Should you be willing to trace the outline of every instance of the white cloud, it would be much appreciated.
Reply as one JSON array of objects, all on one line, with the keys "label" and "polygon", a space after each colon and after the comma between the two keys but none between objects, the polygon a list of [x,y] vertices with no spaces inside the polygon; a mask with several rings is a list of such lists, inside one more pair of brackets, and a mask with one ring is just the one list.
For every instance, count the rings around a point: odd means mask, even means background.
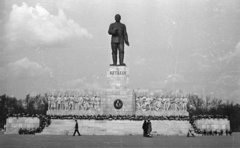
[{"label": "white cloud", "polygon": [[168,75],[164,82],[164,83],[168,83],[177,82],[175,83],[185,82],[184,78],[185,77],[179,74],[171,74],[169,75]]},{"label": "white cloud", "polygon": [[6,66],[7,76],[14,77],[28,77],[35,78],[44,75],[50,76],[52,74],[52,70],[49,68],[41,65],[35,62],[31,61],[27,58],[26,57],[24,58],[19,60],[13,63],[8,64],[7,68]]},{"label": "white cloud", "polygon": [[83,79],[78,79],[67,81],[66,84],[67,87],[72,88],[82,87],[84,84],[85,78],[81,78]]},{"label": "white cloud", "polygon": [[9,41],[22,41],[29,44],[34,44],[38,43],[45,44],[49,44],[60,43],[65,40],[72,40],[70,39],[85,37],[90,38],[93,36],[86,30],[88,29],[83,28],[77,24],[74,20],[68,19],[62,9],[59,10],[58,15],[52,15],[44,8],[38,4],[37,4],[35,8],[29,6],[25,3],[23,3],[22,6],[13,5],[6,28],[7,36],[8,34]]},{"label": "white cloud", "polygon": [[87,82],[86,83],[86,78],[81,78],[83,79],[79,79],[71,80],[66,82],[66,87],[72,89],[93,89],[97,90],[102,89],[102,87],[99,83],[95,81],[91,83]]},{"label": "white cloud", "polygon": [[98,90],[103,89],[101,85],[97,82],[92,82],[94,83],[86,83],[85,85],[87,89],[91,89]]},{"label": "white cloud", "polygon": [[136,65],[142,65],[146,63],[146,59],[144,58],[137,58],[132,62]]},{"label": "white cloud", "polygon": [[231,52],[222,58],[222,60],[228,60],[240,55],[240,42],[238,42],[236,46],[234,51],[232,52]]}]

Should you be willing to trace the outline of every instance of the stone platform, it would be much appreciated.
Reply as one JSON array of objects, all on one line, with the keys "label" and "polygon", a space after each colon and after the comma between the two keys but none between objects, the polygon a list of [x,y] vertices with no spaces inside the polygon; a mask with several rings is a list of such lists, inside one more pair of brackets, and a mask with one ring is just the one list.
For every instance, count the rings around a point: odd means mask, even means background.
[{"label": "stone platform", "polygon": [[[112,121],[106,120],[78,120],[79,130],[79,132],[83,135],[141,135],[143,134],[142,127],[143,121],[120,120],[110,120]],[[153,120],[152,123],[152,133],[156,135],[186,135],[190,126],[191,126],[189,122],[188,121],[166,120],[158,121],[160,120]],[[72,135],[74,131],[75,121],[73,120],[69,120],[53,119],[51,120],[51,124],[48,128],[47,126],[40,135]]]},{"label": "stone platform", "polygon": [[6,122],[6,132],[5,130],[4,134],[18,134],[19,129],[22,128],[30,129],[33,128],[38,128],[40,124],[40,120],[38,118],[34,117],[35,118],[31,117],[23,117],[19,118],[15,117],[9,117]]}]

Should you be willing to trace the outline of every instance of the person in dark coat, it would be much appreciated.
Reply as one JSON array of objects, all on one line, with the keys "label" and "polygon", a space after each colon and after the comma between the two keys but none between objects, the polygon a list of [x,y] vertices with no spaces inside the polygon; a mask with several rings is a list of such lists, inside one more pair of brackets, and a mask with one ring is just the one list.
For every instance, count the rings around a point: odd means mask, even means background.
[{"label": "person in dark coat", "polygon": [[147,133],[148,125],[146,120],[144,120],[144,122],[142,126],[143,132],[143,137],[147,137]]},{"label": "person in dark coat", "polygon": [[76,124],[75,125],[75,130],[73,135],[74,137],[77,131],[78,135],[78,136],[82,136],[81,135],[78,130],[78,124],[77,120],[75,120]]},{"label": "person in dark coat", "polygon": [[150,132],[151,134],[152,129],[152,125],[150,121],[151,120],[148,120],[147,125],[147,137],[151,137]]},{"label": "person in dark coat", "polygon": [[229,137],[230,136],[232,135],[232,131],[230,129],[228,133],[229,133]]}]

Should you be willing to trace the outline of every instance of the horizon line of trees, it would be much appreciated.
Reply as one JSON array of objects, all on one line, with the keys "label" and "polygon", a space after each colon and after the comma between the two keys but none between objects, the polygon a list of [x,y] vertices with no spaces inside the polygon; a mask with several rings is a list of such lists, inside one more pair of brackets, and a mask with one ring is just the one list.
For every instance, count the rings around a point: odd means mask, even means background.
[{"label": "horizon line of trees", "polygon": [[[211,98],[210,96],[202,97],[201,95],[201,97],[195,94],[189,94],[188,98],[189,100],[188,107],[187,111],[188,110],[190,118],[193,116],[204,115],[223,115],[227,116],[230,121],[231,130],[235,132],[240,132],[240,104],[231,102],[228,101],[224,102],[220,99],[216,98]],[[9,114],[17,114],[21,113],[33,115],[34,114],[39,114],[46,115],[48,108],[47,94],[41,95],[31,96],[28,94],[25,99],[18,99],[14,97],[10,97],[4,94],[5,95],[0,96],[0,128],[3,128],[6,123],[6,120]]]}]

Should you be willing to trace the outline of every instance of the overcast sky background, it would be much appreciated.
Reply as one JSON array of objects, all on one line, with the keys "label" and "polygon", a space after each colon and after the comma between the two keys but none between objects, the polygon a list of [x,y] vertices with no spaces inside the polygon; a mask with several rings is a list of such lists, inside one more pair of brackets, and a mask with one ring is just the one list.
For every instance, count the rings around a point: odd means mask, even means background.
[{"label": "overcast sky background", "polygon": [[181,89],[189,93],[197,93],[203,95],[209,95],[221,98],[240,102],[240,0],[234,0],[122,0],[0,0],[0,95],[5,94],[19,98],[25,98],[26,93],[36,94],[61,89],[79,89],[83,88],[94,89],[103,89],[107,87],[107,81],[106,76],[111,60],[110,36],[108,30],[109,25],[115,21],[114,17],[118,12],[122,17],[121,22],[126,25],[129,38],[130,46],[125,46],[125,62],[130,70],[130,88],[135,89],[139,88],[148,89],[166,89],[170,90]]}]

